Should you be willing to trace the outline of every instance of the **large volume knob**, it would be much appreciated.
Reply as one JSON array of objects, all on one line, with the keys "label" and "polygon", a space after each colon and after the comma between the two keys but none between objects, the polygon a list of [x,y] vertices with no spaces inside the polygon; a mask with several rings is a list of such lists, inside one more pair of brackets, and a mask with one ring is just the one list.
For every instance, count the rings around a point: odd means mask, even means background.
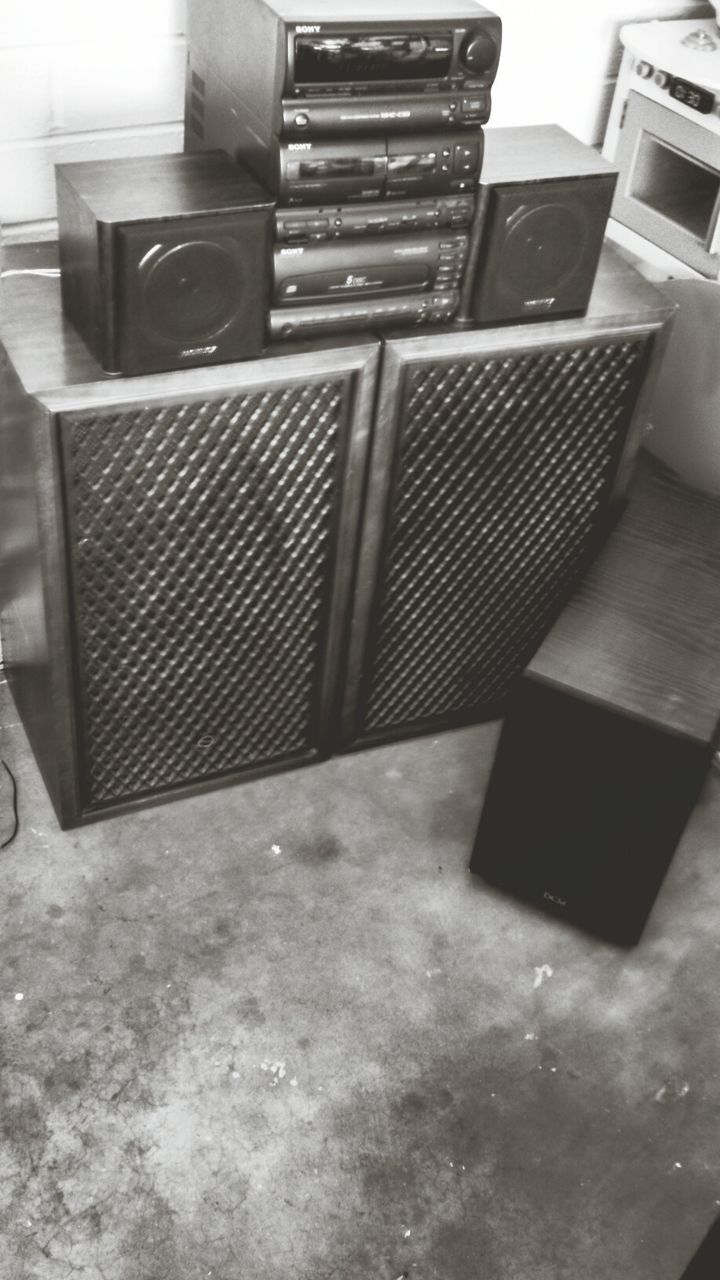
[{"label": "large volume knob", "polygon": [[477,73],[487,71],[494,66],[497,56],[497,44],[491,35],[482,29],[478,29],[467,36],[461,46],[459,54],[461,62],[472,72]]}]

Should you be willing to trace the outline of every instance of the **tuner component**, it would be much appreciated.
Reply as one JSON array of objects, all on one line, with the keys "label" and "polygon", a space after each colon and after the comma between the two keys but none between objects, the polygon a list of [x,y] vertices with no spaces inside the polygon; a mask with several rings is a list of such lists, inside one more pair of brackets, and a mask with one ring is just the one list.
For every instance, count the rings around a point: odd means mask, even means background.
[{"label": "tuner component", "polygon": [[353,205],[334,205],[277,210],[275,217],[275,243],[311,243],[325,240],[412,232],[443,228],[467,228],[471,223],[475,208],[474,195],[449,195],[415,200],[383,201]]}]

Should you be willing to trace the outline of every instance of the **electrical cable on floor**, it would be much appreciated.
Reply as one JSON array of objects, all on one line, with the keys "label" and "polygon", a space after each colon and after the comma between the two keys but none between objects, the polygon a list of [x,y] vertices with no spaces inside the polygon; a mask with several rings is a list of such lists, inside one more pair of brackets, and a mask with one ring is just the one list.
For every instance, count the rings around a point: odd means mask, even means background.
[{"label": "electrical cable on floor", "polygon": [[18,268],[3,270],[0,274],[3,278],[21,275],[33,275],[52,278],[60,276],[60,268]]},{"label": "electrical cable on floor", "polygon": [[10,779],[12,786],[12,799],[13,827],[11,833],[0,845],[0,850],[8,847],[14,839],[18,832],[19,824],[17,801],[17,784],[14,775],[4,760],[0,761],[7,773]]}]

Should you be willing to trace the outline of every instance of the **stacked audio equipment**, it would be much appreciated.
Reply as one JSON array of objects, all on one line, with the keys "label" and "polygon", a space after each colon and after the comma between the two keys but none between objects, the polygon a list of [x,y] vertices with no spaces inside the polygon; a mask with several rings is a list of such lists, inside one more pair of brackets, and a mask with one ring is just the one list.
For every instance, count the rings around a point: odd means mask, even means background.
[{"label": "stacked audio equipment", "polygon": [[108,161],[92,161],[56,166],[59,241],[63,308],[106,372],[132,374],[238,360],[258,355],[264,345],[268,295],[268,268],[273,200],[245,169],[220,152],[212,154],[151,156]]},{"label": "stacked audio equipment", "polygon": [[362,0],[351,18],[342,0],[328,0],[319,12],[293,0],[189,0],[185,149],[219,148],[250,166],[277,199],[270,334],[280,338],[394,324],[445,322],[457,315],[483,157],[483,127],[490,115],[490,93],[500,58],[501,19],[471,0],[457,0],[442,8],[433,0],[394,0],[391,19],[375,0]]},{"label": "stacked audio equipment", "polygon": [[625,490],[672,307],[612,253],[594,276],[615,171],[557,128],[485,131],[501,42],[501,20],[473,0],[395,0],[388,19],[379,0],[364,0],[351,18],[342,0],[325,0],[309,20],[302,0],[190,0],[185,154],[58,167],[61,290],[46,278],[5,280],[2,394],[5,503],[0,503],[3,650],[11,686],[62,825],[85,822],[106,813],[384,740],[494,716],[606,533]]}]

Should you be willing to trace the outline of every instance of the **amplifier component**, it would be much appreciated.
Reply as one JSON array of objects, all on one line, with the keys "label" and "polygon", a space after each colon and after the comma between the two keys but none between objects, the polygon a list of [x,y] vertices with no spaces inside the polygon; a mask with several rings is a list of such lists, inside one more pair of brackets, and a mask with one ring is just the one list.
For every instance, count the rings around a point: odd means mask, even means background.
[{"label": "amplifier component", "polygon": [[489,90],[477,89],[472,92],[465,91],[434,96],[429,93],[419,97],[395,94],[368,98],[347,98],[283,103],[282,132],[288,137],[366,134],[371,131],[390,129],[394,132],[484,125],[489,118],[491,102]]},{"label": "amplifier component", "polygon": [[425,231],[438,228],[462,228],[471,225],[476,203],[471,194],[454,196],[430,197],[414,201],[386,201],[354,205],[327,205],[278,210],[275,219],[274,242],[292,244],[360,236],[402,232]]},{"label": "amplifier component", "polygon": [[[387,16],[376,2],[365,0],[349,11],[345,0],[324,0],[320,14],[316,5],[287,4],[284,0],[245,0],[242,5],[224,0],[188,0],[187,146],[197,146],[205,128],[215,128],[206,112],[211,99],[224,115],[234,111],[234,129],[246,131],[236,142],[243,155],[269,153],[276,137],[338,134],[344,137],[360,134],[481,126],[491,114],[490,92],[498,69],[502,36],[501,18],[473,0],[394,0]],[[205,145],[223,146],[222,140],[205,135]]]}]

